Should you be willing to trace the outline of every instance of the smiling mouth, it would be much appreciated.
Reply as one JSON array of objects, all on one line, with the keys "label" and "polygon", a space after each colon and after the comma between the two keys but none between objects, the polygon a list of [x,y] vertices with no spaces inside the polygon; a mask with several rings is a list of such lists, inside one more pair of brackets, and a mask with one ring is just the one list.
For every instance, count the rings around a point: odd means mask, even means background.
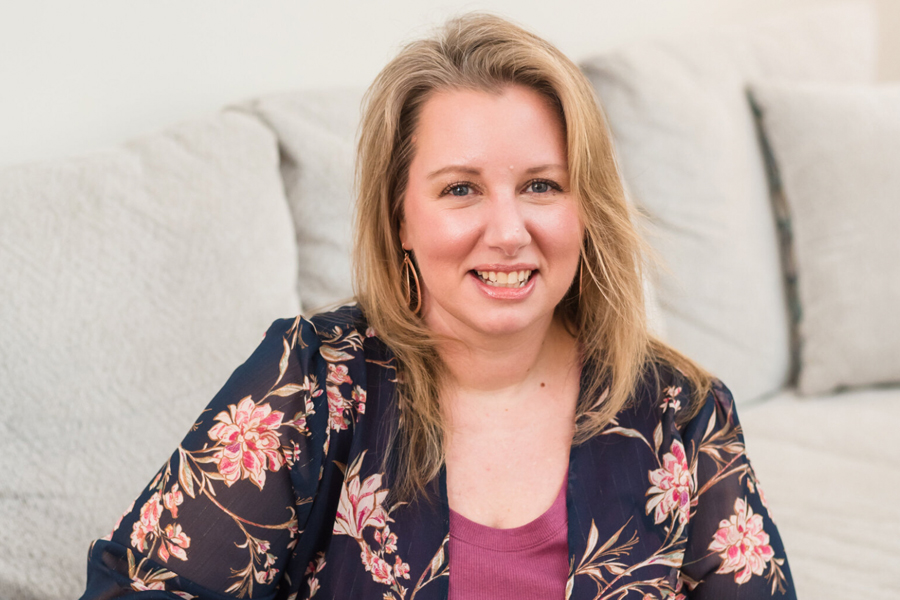
[{"label": "smiling mouth", "polygon": [[520,288],[526,285],[536,270],[522,270],[518,271],[505,272],[485,271],[470,271],[484,283],[490,286],[506,288]]}]

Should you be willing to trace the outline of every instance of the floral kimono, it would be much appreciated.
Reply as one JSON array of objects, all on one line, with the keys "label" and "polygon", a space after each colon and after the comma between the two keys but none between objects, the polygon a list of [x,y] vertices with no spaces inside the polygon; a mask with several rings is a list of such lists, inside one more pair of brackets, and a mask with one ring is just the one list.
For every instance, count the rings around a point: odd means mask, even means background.
[{"label": "floral kimono", "polygon": [[[232,374],[161,470],[123,516],[110,536],[91,545],[85,599],[221,599],[228,598],[424,600],[446,599],[453,560],[448,551],[449,519],[445,472],[430,483],[427,496],[410,503],[389,503],[390,474],[382,471],[386,426],[398,417],[393,400],[396,382],[395,359],[354,305],[328,314],[275,321],[252,356]],[[729,390],[717,380],[698,415],[685,426],[676,425],[676,416],[691,395],[687,381],[679,372],[661,367],[662,386],[645,377],[632,404],[596,437],[571,449],[567,485],[568,540],[570,568],[566,599],[660,599],[795,598],[785,552],[760,487],[744,451],[743,438]]]}]

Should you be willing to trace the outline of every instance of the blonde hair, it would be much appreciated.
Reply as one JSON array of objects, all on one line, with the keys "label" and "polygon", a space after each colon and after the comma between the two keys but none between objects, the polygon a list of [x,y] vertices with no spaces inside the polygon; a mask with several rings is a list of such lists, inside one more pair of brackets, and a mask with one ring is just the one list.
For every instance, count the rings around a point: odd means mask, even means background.
[{"label": "blonde hair", "polygon": [[578,445],[595,435],[626,406],[643,377],[657,374],[655,361],[680,369],[692,385],[696,407],[710,390],[711,376],[701,367],[649,333],[645,315],[641,257],[652,255],[634,226],[635,216],[625,196],[608,127],[591,85],[575,64],[548,42],[499,16],[478,12],[448,21],[433,37],[409,43],[379,74],[365,94],[356,165],[357,204],[354,255],[356,298],[370,325],[396,356],[398,426],[390,432],[385,466],[395,473],[393,492],[400,498],[410,499],[438,474],[444,459],[444,424],[438,396],[447,371],[438,352],[438,340],[407,304],[399,230],[409,167],[414,151],[412,139],[422,106],[433,93],[454,89],[468,89],[499,93],[510,84],[526,86],[547,97],[558,110],[565,128],[571,191],[577,199],[585,233],[581,250],[583,270],[556,309],[579,342],[588,378],[577,407],[574,441]]}]

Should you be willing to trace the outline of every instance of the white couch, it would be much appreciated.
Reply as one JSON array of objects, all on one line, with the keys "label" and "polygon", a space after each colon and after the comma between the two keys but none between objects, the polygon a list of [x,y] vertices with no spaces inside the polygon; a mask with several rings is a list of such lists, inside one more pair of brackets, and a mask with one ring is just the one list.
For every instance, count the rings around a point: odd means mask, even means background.
[{"label": "white couch", "polygon": [[[83,589],[85,558],[90,541],[105,534],[192,424],[195,415],[258,342],[270,321],[349,296],[349,235],[353,141],[361,90],[321,90],[273,95],[241,103],[199,122],[183,123],[105,153],[0,170],[0,408],[0,600],[77,597]],[[648,235],[667,265],[650,280],[656,301],[649,309],[660,332],[723,379],[737,396],[748,448],[782,534],[800,597],[894,599],[900,567],[900,514],[892,503],[900,494],[900,464],[895,423],[900,415],[900,387],[881,386],[803,395],[792,383],[807,354],[790,349],[805,322],[792,319],[764,153],[745,91],[751,82],[810,80],[867,86],[873,80],[875,24],[871,6],[851,2],[698,37],[644,43],[585,60],[582,65],[600,94],[614,134],[625,181],[636,204],[647,214]],[[888,356],[900,373],[900,355]]]}]

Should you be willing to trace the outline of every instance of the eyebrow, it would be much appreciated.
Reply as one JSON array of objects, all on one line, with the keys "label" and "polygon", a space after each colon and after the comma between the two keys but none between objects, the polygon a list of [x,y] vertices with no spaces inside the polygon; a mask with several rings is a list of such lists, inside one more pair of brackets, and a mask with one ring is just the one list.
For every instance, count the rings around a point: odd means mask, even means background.
[{"label": "eyebrow", "polygon": [[[443,174],[451,172],[460,173],[464,173],[472,175],[480,175],[482,170],[466,165],[448,165],[432,172],[427,175],[428,180]],[[552,163],[531,167],[524,172],[527,174],[532,174],[553,169],[564,170],[567,168],[563,165]]]}]

